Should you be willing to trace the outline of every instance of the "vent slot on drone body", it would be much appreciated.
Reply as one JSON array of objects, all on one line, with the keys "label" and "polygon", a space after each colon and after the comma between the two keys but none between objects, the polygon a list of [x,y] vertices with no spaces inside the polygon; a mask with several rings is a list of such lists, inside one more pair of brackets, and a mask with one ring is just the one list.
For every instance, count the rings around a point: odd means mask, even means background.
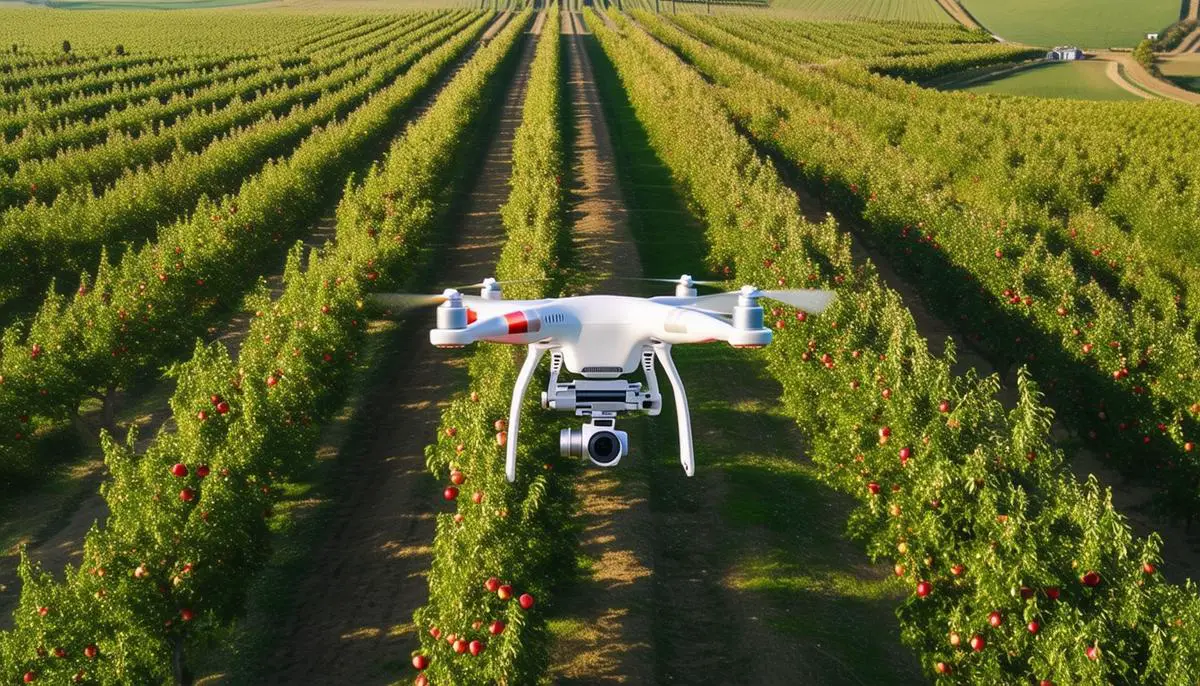
[{"label": "vent slot on drone body", "polygon": [[582,369],[582,373],[621,373],[624,369],[620,367],[603,366],[605,367],[592,366],[594,367],[585,367]]},{"label": "vent slot on drone body", "polygon": [[545,316],[544,319],[545,322],[551,324],[562,323],[565,319],[565,315],[561,313],[553,313]]}]

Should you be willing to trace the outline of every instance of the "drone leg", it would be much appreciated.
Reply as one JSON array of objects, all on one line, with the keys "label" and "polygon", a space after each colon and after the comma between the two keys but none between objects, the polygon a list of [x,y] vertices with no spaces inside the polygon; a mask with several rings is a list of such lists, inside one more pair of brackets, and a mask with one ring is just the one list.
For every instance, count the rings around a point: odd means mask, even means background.
[{"label": "drone leg", "polygon": [[508,482],[514,482],[516,477],[516,462],[521,406],[524,397],[537,366],[546,349],[539,345],[535,344],[529,346],[527,356],[514,385],[508,424],[508,436],[506,444],[506,465],[505,472]]},{"label": "drone leg", "polygon": [[685,391],[679,374],[670,353],[671,345],[659,342],[654,344],[655,353],[662,364],[673,389],[679,431],[680,459],[686,474],[690,477],[694,474],[694,456],[690,416]]}]

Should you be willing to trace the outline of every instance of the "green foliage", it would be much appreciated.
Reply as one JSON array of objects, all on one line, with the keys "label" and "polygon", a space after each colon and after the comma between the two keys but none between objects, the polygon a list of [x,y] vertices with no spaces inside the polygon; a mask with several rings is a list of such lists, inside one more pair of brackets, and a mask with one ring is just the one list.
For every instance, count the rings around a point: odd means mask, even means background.
[{"label": "green foliage", "polygon": [[[199,334],[215,314],[230,306],[253,284],[264,256],[278,250],[279,243],[308,231],[326,193],[357,163],[357,155],[391,125],[393,116],[407,109],[482,25],[478,14],[457,17],[379,65],[353,89],[362,91],[352,101],[335,94],[313,105],[332,114],[361,100],[365,103],[327,127],[311,131],[288,159],[268,162],[257,174],[241,181],[238,193],[214,202],[202,196],[190,217],[161,228],[156,241],[128,251],[113,265],[104,251],[94,277],[85,276],[74,298],[49,295],[26,332],[15,326],[7,328],[0,351],[0,471],[13,462],[28,462],[30,436],[39,426],[70,417],[87,393],[128,382],[136,375],[175,359],[191,337]],[[109,217],[119,215],[128,223],[146,215],[133,199],[123,206],[129,214],[93,207]],[[131,198],[161,199],[151,187],[134,182],[128,190]],[[174,176],[166,175],[161,182],[172,185]]]},{"label": "green foliage", "polygon": [[1145,39],[1138,44],[1133,51],[1132,55],[1135,60],[1148,70],[1153,71],[1154,67],[1155,59],[1153,43],[1149,39]]},{"label": "green foliage", "polygon": [[[831,219],[817,226],[803,221],[796,197],[729,120],[720,96],[734,70],[718,71],[718,59],[703,47],[669,30],[659,18],[638,13],[637,20],[713,76],[719,85],[712,86],[638,26],[622,21],[619,32],[592,24],[657,152],[707,221],[712,267],[742,282],[834,288],[839,298],[819,317],[778,309],[775,342],[768,350],[771,372],[783,386],[786,407],[807,435],[806,451],[821,468],[824,480],[859,499],[849,528],[875,558],[891,559],[914,594],[898,609],[904,640],[916,649],[931,676],[942,662],[950,672],[942,679],[957,683],[1025,683],[1046,678],[1056,683],[1193,683],[1200,660],[1200,602],[1193,587],[1169,586],[1158,573],[1158,538],[1137,539],[1094,480],[1079,484],[1064,467],[1065,456],[1049,442],[1050,411],[1042,403],[1038,386],[1022,371],[1017,406],[1007,412],[996,398],[998,380],[952,374],[953,348],[942,359],[932,356],[897,294],[884,287],[871,266],[852,263],[848,238]],[[752,94],[765,84],[749,80],[736,101],[753,111]],[[965,646],[977,634],[987,643],[976,651]],[[915,591],[922,580],[932,585],[923,597]],[[951,631],[963,638],[960,647],[951,645]]]},{"label": "green foliage", "polygon": [[653,31],[723,86],[715,91],[731,114],[763,145],[787,160],[801,180],[832,207],[861,218],[876,243],[921,291],[934,310],[958,324],[974,344],[987,350],[1001,364],[1027,364],[1040,377],[1054,379],[1046,388],[1062,418],[1116,465],[1161,483],[1163,508],[1191,518],[1200,499],[1200,466],[1194,444],[1200,434],[1199,299],[1192,297],[1192,284],[1200,282],[1192,248],[1182,242],[1195,201],[1189,163],[1168,162],[1163,154],[1190,156],[1189,144],[1176,142],[1192,110],[1176,103],[1109,104],[973,98],[921,89],[876,75],[851,60],[807,70],[789,61],[770,63],[739,42],[704,44],[664,22],[656,22]]},{"label": "green foliage", "polygon": [[[470,355],[468,392],[456,398],[444,412],[438,442],[427,450],[427,464],[434,475],[450,484],[455,471],[465,477],[453,513],[439,514],[431,572],[429,604],[417,611],[414,621],[421,630],[422,654],[431,660],[426,674],[432,683],[534,683],[546,668],[549,637],[544,616],[554,582],[570,567],[572,545],[570,465],[557,463],[557,432],[531,396],[523,409],[516,483],[509,484],[504,476],[505,424],[520,362],[511,346],[484,344]],[[505,297],[535,299],[555,294],[560,278],[558,256],[567,233],[562,183],[564,147],[560,128],[562,75],[559,31],[553,30],[558,8],[552,5],[533,60],[520,126],[515,134],[509,197],[501,211],[507,237],[495,273],[500,280],[529,280],[505,286]],[[503,600],[484,586],[492,576],[515,589],[511,599]],[[483,652],[476,656],[454,652],[453,639],[482,642]],[[533,608],[523,610],[516,599],[527,592],[537,600]],[[496,620],[505,624],[498,635],[490,630]]]},{"label": "green foliage", "polygon": [[[176,430],[163,430],[143,454],[135,454],[132,434],[124,447],[106,440],[105,448],[111,479],[102,488],[111,512],[104,526],[88,532],[81,566],[68,568],[64,582],[23,561],[24,586],[15,629],[0,635],[0,679],[17,684],[29,670],[48,683],[66,682],[82,671],[83,683],[150,683],[187,677],[172,664],[182,664],[187,646],[222,628],[241,611],[247,585],[268,554],[267,518],[273,498],[273,484],[312,458],[320,425],[337,410],[363,337],[365,291],[409,277],[426,253],[396,248],[408,241],[419,245],[434,230],[455,183],[439,162],[459,150],[460,134],[437,146],[421,133],[477,123],[478,110],[458,108],[464,89],[480,88],[479,72],[488,73],[529,22],[513,21],[487,48],[481,49],[445,91],[458,94],[450,105],[440,103],[393,148],[393,152],[428,172],[411,185],[413,208],[370,225],[339,221],[336,243],[303,261],[298,248],[289,259],[282,293],[274,302],[257,295],[260,306],[235,363],[222,344],[198,344],[192,359],[172,369],[179,382],[171,403]],[[325,134],[334,149],[312,148],[307,154],[328,157],[379,130],[417,85],[428,83],[475,40],[490,17],[479,14],[469,29],[449,39],[408,72],[410,76],[379,92],[368,108]]]}]

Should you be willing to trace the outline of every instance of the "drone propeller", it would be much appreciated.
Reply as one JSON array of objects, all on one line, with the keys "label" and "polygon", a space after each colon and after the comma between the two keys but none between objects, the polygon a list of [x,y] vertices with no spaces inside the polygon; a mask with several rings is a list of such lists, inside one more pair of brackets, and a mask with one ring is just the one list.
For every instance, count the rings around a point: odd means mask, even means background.
[{"label": "drone propeller", "polygon": [[422,308],[440,305],[450,299],[444,294],[433,295],[427,294],[393,293],[380,293],[368,295],[369,301],[386,308],[394,313],[400,313]]},{"label": "drone propeller", "polygon": [[451,287],[455,290],[461,291],[466,290],[486,287],[490,285],[502,286],[511,284],[541,282],[552,281],[553,279],[546,277],[541,277],[537,278],[531,278],[515,279],[499,281],[494,279],[472,284]]},{"label": "drone propeller", "polygon": [[[437,306],[447,301],[449,291],[462,291],[493,286],[501,286],[509,284],[548,281],[552,279],[544,278],[528,278],[502,281],[498,281],[490,279],[477,283],[452,287],[440,294],[384,293],[370,294],[369,300],[398,314],[412,310]],[[467,302],[480,300],[478,296],[462,294],[463,300]]]},{"label": "drone propeller", "polygon": [[[786,304],[812,314],[818,314],[826,309],[836,295],[830,291],[798,289],[796,290],[765,290],[757,292],[758,296],[780,301]],[[741,290],[695,297],[685,306],[691,308],[713,313],[732,315],[733,310],[742,294]]]}]

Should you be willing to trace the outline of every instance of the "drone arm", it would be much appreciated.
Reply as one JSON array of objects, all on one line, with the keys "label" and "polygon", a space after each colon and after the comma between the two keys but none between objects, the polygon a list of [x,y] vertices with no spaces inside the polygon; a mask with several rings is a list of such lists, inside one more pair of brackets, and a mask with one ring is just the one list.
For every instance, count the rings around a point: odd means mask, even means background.
[{"label": "drone arm", "polygon": [[694,456],[690,418],[690,414],[682,381],[670,353],[671,344],[659,342],[654,344],[654,350],[665,371],[672,386],[676,409],[679,433],[680,459],[686,474],[690,477],[694,474]]},{"label": "drone arm", "polygon": [[538,365],[547,348],[540,345],[529,345],[527,356],[515,382],[511,403],[508,425],[508,435],[506,443],[506,463],[505,472],[508,482],[514,482],[516,477],[516,462],[522,402]]}]

